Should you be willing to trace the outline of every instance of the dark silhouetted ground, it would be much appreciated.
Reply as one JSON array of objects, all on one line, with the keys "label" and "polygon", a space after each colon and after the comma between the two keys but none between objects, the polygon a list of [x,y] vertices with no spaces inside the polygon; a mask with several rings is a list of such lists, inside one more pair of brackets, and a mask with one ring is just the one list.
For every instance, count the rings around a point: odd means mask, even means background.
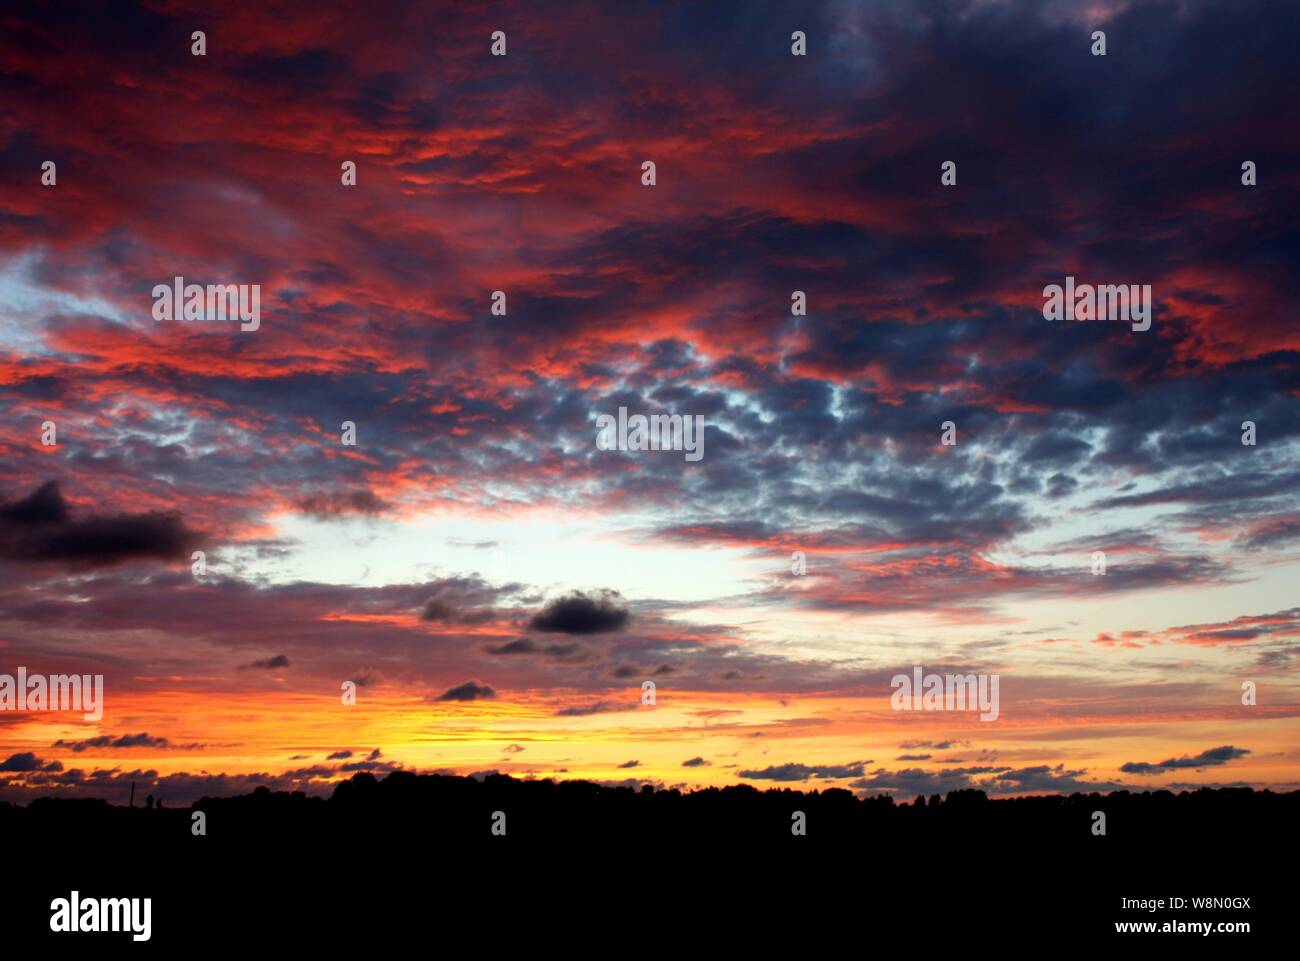
[{"label": "dark silhouetted ground", "polygon": [[[690,936],[721,946],[786,944],[793,951],[849,936],[865,950],[895,938],[943,938],[944,952],[1025,941],[1024,948],[1115,940],[1115,920],[1251,920],[1252,935],[1218,935],[1217,951],[1239,950],[1291,931],[1300,795],[1236,788],[992,799],[975,790],[898,803],[887,797],[860,799],[841,789],[808,792],[740,786],[683,793],[566,782],[390,773],[383,781],[364,773],[340,784],[329,799],[259,790],[248,796],[202,800],[188,809],[122,808],[91,800],[37,799],[25,807],[0,804],[0,839],[15,887],[6,903],[5,931],[47,936],[50,899],[77,890],[88,896],[151,896],[157,932],[150,946],[188,944],[193,936],[251,944],[268,931],[276,944],[365,945],[383,932],[414,934],[451,928],[487,940],[528,935],[579,948],[621,937],[657,954],[668,940]],[[1249,911],[1121,911],[1120,898],[1249,896]],[[1185,950],[1190,936],[1164,935],[1165,950]],[[206,836],[192,835],[193,812],[206,815]],[[806,817],[807,836],[791,834],[796,810]],[[1092,834],[1095,811],[1106,814],[1106,836]],[[505,813],[506,836],[491,834],[496,811]],[[1148,951],[1161,936],[1127,935]]]}]

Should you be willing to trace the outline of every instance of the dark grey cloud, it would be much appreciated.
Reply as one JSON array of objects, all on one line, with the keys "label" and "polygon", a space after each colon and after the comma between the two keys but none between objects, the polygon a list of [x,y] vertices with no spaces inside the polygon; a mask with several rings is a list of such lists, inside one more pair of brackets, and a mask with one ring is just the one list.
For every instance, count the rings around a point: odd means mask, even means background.
[{"label": "dark grey cloud", "polygon": [[0,557],[18,561],[59,563],[73,567],[105,567],[132,560],[168,561],[188,558],[190,550],[199,543],[199,534],[185,526],[179,512],[157,512],[111,515],[92,515],[74,520],[57,482],[49,480],[25,498],[0,504]]},{"label": "dark grey cloud", "polygon": [[864,766],[873,762],[861,761],[838,766],[834,765],[827,766],[817,765],[810,766],[798,763],[792,763],[770,766],[760,770],[742,770],[737,773],[740,778],[755,780],[789,781],[793,782],[814,779],[840,779],[863,776]]},{"label": "dark grey cloud", "polygon": [[9,756],[6,760],[0,763],[0,773],[25,773],[41,771],[62,771],[62,765],[57,761],[46,762],[31,752],[21,752]]},{"label": "dark grey cloud", "polygon": [[896,794],[902,796],[944,794],[952,791],[979,787],[971,775],[990,772],[991,768],[960,768],[933,772],[918,768],[911,768],[894,771],[878,770],[851,783],[850,787],[860,789],[870,794],[875,793]]},{"label": "dark grey cloud", "polygon": [[368,490],[359,490],[344,492],[317,492],[306,495],[299,499],[296,506],[304,513],[319,518],[337,518],[351,515],[370,516],[378,516],[390,510],[393,506]]},{"label": "dark grey cloud", "polygon": [[1249,750],[1226,745],[1205,750],[1193,757],[1184,755],[1178,758],[1170,758],[1156,763],[1144,762],[1127,762],[1120,767],[1121,771],[1132,774],[1149,775],[1161,773],[1167,771],[1188,768],[1201,768],[1219,766],[1252,753]]},{"label": "dark grey cloud", "polygon": [[1087,771],[1083,769],[1067,770],[1062,763],[1054,766],[1043,765],[1017,769],[1008,769],[997,772],[984,785],[989,794],[1021,793],[1032,792],[1060,794],[1106,792],[1120,789],[1126,786],[1116,782],[1098,782],[1081,780]]},{"label": "dark grey cloud", "polygon": [[579,591],[552,601],[530,621],[530,627],[536,631],[584,635],[621,631],[627,627],[631,618],[630,610],[621,603],[621,596],[615,591],[604,590],[591,594]]},{"label": "dark grey cloud", "polygon": [[165,749],[174,747],[179,750],[193,750],[203,748],[202,744],[171,745],[166,737],[154,737],[145,732],[134,734],[125,734],[117,736],[102,735],[76,741],[58,740],[51,746],[66,748],[78,753],[91,749],[123,749],[138,748]]},{"label": "dark grey cloud", "polygon": [[540,655],[560,659],[570,659],[581,654],[583,650],[580,644],[575,643],[539,645],[530,638],[521,638],[501,645],[489,645],[485,648],[488,653],[497,656],[530,655]]},{"label": "dark grey cloud", "polygon": [[1085,770],[1067,770],[1062,763],[1054,766],[1044,765],[1017,769],[1003,765],[977,765],[928,771],[920,768],[875,771],[849,785],[869,794],[879,792],[898,796],[946,794],[951,791],[971,789],[980,790],[992,795],[1037,793],[1056,794],[1107,792],[1126,787],[1114,782],[1098,782],[1082,780]]},{"label": "dark grey cloud", "polygon": [[570,717],[587,716],[606,713],[618,713],[638,710],[639,704],[635,702],[625,703],[601,700],[588,705],[571,706],[557,711],[555,716]]},{"label": "dark grey cloud", "polygon": [[279,654],[268,658],[256,660],[240,666],[239,670],[247,670],[251,669],[262,670],[273,670],[286,668],[291,666],[289,658],[285,655]]},{"label": "dark grey cloud", "polygon": [[476,681],[468,681],[462,684],[450,688],[436,697],[436,701],[469,701],[494,698],[496,694],[495,690],[489,686],[480,684]]},{"label": "dark grey cloud", "polygon": [[448,625],[478,625],[492,620],[498,614],[493,602],[501,595],[476,578],[444,578],[434,582],[421,611],[421,620]]},{"label": "dark grey cloud", "polygon": [[904,749],[931,748],[937,750],[947,750],[957,747],[966,747],[970,745],[970,741],[960,740],[945,740],[939,741],[917,740],[908,740],[900,743],[899,748]]},{"label": "dark grey cloud", "polygon": [[502,656],[521,655],[538,653],[540,649],[535,642],[527,638],[522,638],[500,645],[487,645],[486,650],[493,655]]}]

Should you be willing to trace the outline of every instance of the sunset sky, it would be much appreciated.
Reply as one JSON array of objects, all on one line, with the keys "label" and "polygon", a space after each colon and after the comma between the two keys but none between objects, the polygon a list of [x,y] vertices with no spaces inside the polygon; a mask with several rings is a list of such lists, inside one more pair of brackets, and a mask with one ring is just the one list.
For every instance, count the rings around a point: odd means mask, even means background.
[{"label": "sunset sky", "polygon": [[[170,804],[266,786],[325,794],[354,771],[478,772],[688,787],[742,783],[912,796],[977,786],[992,795],[1224,785],[1300,788],[1300,330],[1294,289],[1300,280],[1300,7],[1262,2],[631,2],[611,3],[5,4],[0,29],[0,672],[104,674],[105,714],[0,711],[0,797],[161,795]],[[1000,675],[1000,714],[892,711],[890,678],[913,669]],[[1070,275],[1082,283],[1151,284],[1155,308],[1148,332],[1121,321],[1045,321],[1042,289]],[[242,332],[235,320],[154,320],[152,289],[180,275],[190,284],[261,284],[261,328]],[[704,416],[704,454],[597,450],[596,418],[619,410]],[[807,316],[791,315],[792,291],[807,292]],[[1091,55],[1092,31],[1106,31],[1107,55]],[[807,56],[791,55],[792,32],[806,32]]]}]

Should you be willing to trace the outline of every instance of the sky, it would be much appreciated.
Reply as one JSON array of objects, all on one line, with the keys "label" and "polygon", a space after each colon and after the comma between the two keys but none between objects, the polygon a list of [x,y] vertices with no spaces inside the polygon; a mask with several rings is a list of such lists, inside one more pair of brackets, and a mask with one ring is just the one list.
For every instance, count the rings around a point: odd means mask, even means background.
[{"label": "sky", "polygon": [[[486,772],[687,788],[738,783],[912,797],[974,786],[994,796],[1229,785],[1300,788],[1300,427],[1298,7],[1264,2],[743,2],[704,3],[6,4],[0,25],[0,672],[103,674],[104,714],[0,710],[0,798],[159,796],[174,804],[266,786],[324,794],[357,771]],[[1077,282],[1151,285],[1152,324],[1044,319],[1044,286]],[[924,672],[999,676],[1000,714],[894,710],[892,677]],[[704,453],[598,449],[597,418],[620,410],[703,418]],[[260,321],[154,319],[154,285],[260,284]]]}]

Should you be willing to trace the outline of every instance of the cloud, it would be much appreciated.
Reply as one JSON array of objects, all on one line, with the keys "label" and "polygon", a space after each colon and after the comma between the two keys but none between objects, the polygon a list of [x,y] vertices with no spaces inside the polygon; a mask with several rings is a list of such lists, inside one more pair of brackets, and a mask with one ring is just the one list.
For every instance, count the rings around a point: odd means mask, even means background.
[{"label": "cloud", "polygon": [[24,774],[30,790],[36,793],[101,798],[117,805],[127,805],[135,782],[137,802],[142,794],[150,793],[167,799],[169,806],[191,803],[201,798],[249,794],[260,786],[275,791],[300,791],[317,796],[328,795],[334,788],[333,780],[340,772],[329,766],[318,766],[275,773],[223,774],[181,772],[164,775],[153,769],[64,769],[60,762],[38,762],[40,768]]},{"label": "cloud", "polygon": [[485,649],[491,654],[497,656],[531,655],[536,654],[559,659],[566,659],[571,658],[582,653],[581,645],[574,643],[539,645],[529,638],[521,638],[501,645],[487,645]]},{"label": "cloud", "polygon": [[701,757],[697,756],[682,762],[680,766],[687,767],[697,767],[710,765],[710,762]]},{"label": "cloud", "polygon": [[937,750],[947,750],[957,747],[966,747],[970,745],[970,741],[960,740],[945,740],[936,742],[923,740],[910,740],[901,742],[899,746],[902,749],[931,748]]},{"label": "cloud", "polygon": [[429,600],[421,613],[421,621],[466,625],[483,623],[492,619],[493,611],[458,611],[445,601],[439,600]]},{"label": "cloud", "polygon": [[860,761],[838,766],[809,766],[797,763],[789,763],[767,767],[761,770],[742,770],[737,773],[739,777],[748,779],[782,781],[803,781],[811,779],[841,779],[862,776],[864,767],[869,761]]},{"label": "cloud", "polygon": [[[101,735],[77,741],[58,740],[51,746],[68,748],[77,753],[83,752],[88,749],[122,749],[141,748],[164,749],[173,747],[165,737],[154,737],[145,732],[134,734],[124,734],[119,736]],[[187,744],[174,746],[179,750],[193,750],[200,749],[205,746],[201,744]]]},{"label": "cloud", "polygon": [[499,656],[507,656],[537,653],[540,649],[531,639],[522,638],[500,645],[489,645],[485,648],[489,653]]},{"label": "cloud", "polygon": [[426,599],[420,616],[422,621],[452,625],[475,625],[489,622],[497,615],[492,603],[497,594],[476,578],[446,578],[434,582],[430,596]]},{"label": "cloud", "polygon": [[869,793],[881,792],[900,796],[946,794],[952,791],[972,789],[981,790],[991,795],[1040,793],[1057,794],[1104,792],[1120,789],[1126,786],[1112,782],[1097,782],[1082,780],[1085,770],[1067,770],[1062,763],[1054,766],[1044,765],[1015,769],[1008,766],[977,765],[929,771],[917,767],[895,771],[879,770],[849,785]]},{"label": "cloud", "polygon": [[339,765],[338,771],[342,773],[367,772],[372,773],[384,773],[404,770],[402,764],[377,761],[368,758]]},{"label": "cloud", "polygon": [[29,752],[13,754],[0,764],[0,772],[11,773],[25,773],[41,771],[58,771],[62,769],[62,765],[58,761],[46,762]]},{"label": "cloud", "polygon": [[68,518],[68,509],[56,481],[47,481],[25,498],[19,501],[0,503],[0,521],[17,526],[38,526],[64,523]]},{"label": "cloud", "polygon": [[1156,763],[1142,762],[1128,762],[1119,767],[1124,773],[1148,775],[1184,768],[1201,768],[1219,766],[1250,754],[1249,750],[1226,745],[1219,747],[1208,749],[1193,757],[1170,758]]},{"label": "cloud", "polygon": [[273,670],[290,667],[290,659],[285,655],[279,654],[269,658],[256,660],[247,664],[241,665],[238,669],[243,670],[255,669],[262,670]]},{"label": "cloud", "polygon": [[984,785],[985,790],[992,794],[1007,793],[1058,793],[1062,794],[1081,793],[1102,793],[1120,789],[1126,786],[1115,782],[1097,782],[1081,780],[1086,770],[1067,770],[1062,763],[1054,766],[1043,765],[1017,769],[1008,769],[997,772]]},{"label": "cloud", "polygon": [[583,635],[621,631],[625,629],[631,619],[630,611],[619,604],[620,596],[617,592],[605,590],[593,596],[582,592],[576,592],[552,601],[530,621],[530,628],[537,631]]},{"label": "cloud", "polygon": [[618,769],[628,769],[638,767],[640,764],[639,760],[629,760],[618,765]]},{"label": "cloud", "polygon": [[564,717],[573,717],[588,716],[597,714],[636,711],[640,706],[637,702],[629,703],[621,703],[601,700],[591,704],[566,707],[556,712],[555,716]]},{"label": "cloud", "polygon": [[338,760],[344,760],[349,759],[353,756],[353,752],[349,750],[341,750],[328,755],[326,759],[327,761]]},{"label": "cloud", "polygon": [[299,499],[296,506],[304,513],[319,518],[336,518],[350,515],[377,516],[391,509],[392,505],[378,497],[368,489],[348,492],[320,492],[307,495]]},{"label": "cloud", "polygon": [[1300,539],[1300,515],[1291,514],[1277,517],[1266,517],[1256,521],[1250,530],[1238,539],[1246,548],[1255,549],[1288,545]]},{"label": "cloud", "polygon": [[73,520],[57,481],[47,481],[25,499],[0,504],[0,557],[18,561],[61,563],[71,567],[106,567],[133,560],[170,561],[188,557],[191,548],[198,543],[199,535],[185,526],[178,511],[112,515],[91,515],[78,520]]},{"label": "cloud", "polygon": [[854,782],[849,786],[870,792],[880,792],[905,796],[943,794],[953,791],[980,787],[972,776],[990,773],[998,769],[990,767],[970,767],[935,771],[913,768],[892,771],[880,769]]},{"label": "cloud", "polygon": [[489,686],[479,685],[477,681],[472,680],[448,689],[436,697],[436,701],[470,701],[495,698],[496,694],[495,690]]}]

